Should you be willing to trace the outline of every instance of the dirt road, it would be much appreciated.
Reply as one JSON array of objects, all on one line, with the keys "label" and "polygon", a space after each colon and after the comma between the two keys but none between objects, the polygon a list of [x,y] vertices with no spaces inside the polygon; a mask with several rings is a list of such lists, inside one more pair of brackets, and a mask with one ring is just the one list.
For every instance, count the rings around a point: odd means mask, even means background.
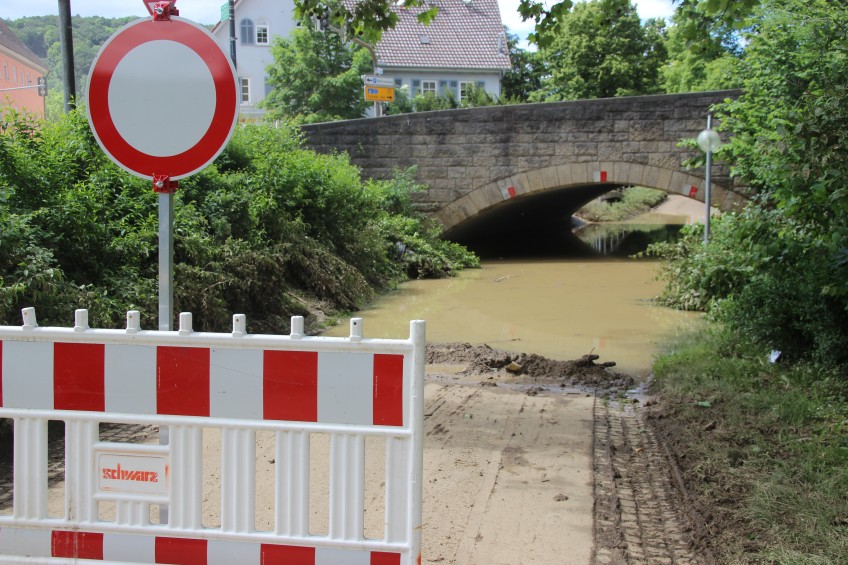
[{"label": "dirt road", "polygon": [[593,545],[592,526],[592,469],[591,446],[594,398],[579,393],[529,396],[525,393],[492,387],[450,385],[431,383],[426,388],[426,413],[423,562],[458,564],[589,563]]}]

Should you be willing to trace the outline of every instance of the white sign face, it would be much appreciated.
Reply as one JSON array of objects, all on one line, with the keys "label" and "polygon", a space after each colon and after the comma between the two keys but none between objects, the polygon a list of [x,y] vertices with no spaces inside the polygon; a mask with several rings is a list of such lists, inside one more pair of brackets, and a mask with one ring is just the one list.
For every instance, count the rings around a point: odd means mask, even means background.
[{"label": "white sign face", "polygon": [[115,33],[103,46],[92,64],[87,89],[87,111],[92,131],[102,149],[117,165],[139,177],[151,179],[155,176],[166,176],[176,180],[191,175],[211,163],[223,149],[233,132],[238,116],[238,96],[235,68],[207,29],[189,20],[173,16],[170,21],[136,20]]},{"label": "white sign face", "polygon": [[369,76],[367,75],[363,77],[364,83],[367,86],[376,86],[395,87],[394,79],[386,77],[374,76]]},{"label": "white sign face", "polygon": [[168,496],[168,456],[163,454],[141,454],[113,451],[96,453],[98,490],[104,493],[117,494],[121,493],[142,494],[158,496]]},{"label": "white sign face", "polygon": [[[144,43],[128,52],[114,70],[108,93],[108,101],[114,124],[122,138],[139,151],[155,157],[167,157],[184,153],[192,148],[203,138],[214,116],[216,103],[214,82],[205,63],[196,52],[184,45],[171,41],[158,40]],[[187,76],[193,76],[195,83],[193,87],[168,90],[166,104],[158,104],[151,108],[150,101],[162,97],[162,85],[179,84]],[[168,60],[169,64],[162,67],[150,64],[150,61]],[[173,124],[182,124],[178,129]]]}]

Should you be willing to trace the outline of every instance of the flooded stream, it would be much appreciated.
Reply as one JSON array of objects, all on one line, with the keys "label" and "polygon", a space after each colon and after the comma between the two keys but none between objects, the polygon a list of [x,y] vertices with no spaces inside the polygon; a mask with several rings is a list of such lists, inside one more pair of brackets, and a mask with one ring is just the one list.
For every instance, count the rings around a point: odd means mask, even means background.
[{"label": "flooded stream", "polygon": [[[644,242],[666,238],[680,227],[617,225],[595,227],[578,235],[584,244],[595,251],[592,257],[581,253],[580,259],[554,258],[524,259],[485,259],[481,269],[468,270],[451,279],[410,281],[354,315],[363,318],[364,335],[371,338],[408,336],[410,319],[427,320],[427,342],[469,342],[517,352],[534,353],[561,360],[574,359],[588,353],[600,354],[600,361],[615,361],[618,370],[644,378],[662,344],[678,334],[698,327],[703,323],[699,314],[681,312],[654,305],[653,300],[663,288],[663,282],[656,280],[658,261],[623,258],[644,248]],[[349,323],[345,320],[324,335],[344,336],[348,334]]]}]

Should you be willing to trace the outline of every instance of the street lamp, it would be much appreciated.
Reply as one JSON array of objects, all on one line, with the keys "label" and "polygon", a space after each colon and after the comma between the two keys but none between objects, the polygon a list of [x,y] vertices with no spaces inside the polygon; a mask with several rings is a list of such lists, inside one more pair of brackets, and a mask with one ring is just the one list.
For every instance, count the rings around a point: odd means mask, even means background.
[{"label": "street lamp", "polygon": [[706,214],[705,221],[704,244],[708,243],[710,230],[711,194],[711,158],[712,152],[716,151],[721,145],[721,140],[717,132],[711,129],[711,121],[712,115],[707,115],[707,128],[699,133],[697,138],[697,142],[700,148],[706,155],[706,176],[705,181],[706,185],[705,198]]}]

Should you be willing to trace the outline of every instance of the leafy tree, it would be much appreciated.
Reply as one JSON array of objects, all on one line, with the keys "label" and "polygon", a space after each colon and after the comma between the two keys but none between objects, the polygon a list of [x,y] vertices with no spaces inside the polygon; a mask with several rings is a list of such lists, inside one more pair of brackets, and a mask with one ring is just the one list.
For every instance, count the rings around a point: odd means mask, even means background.
[{"label": "leafy tree", "polygon": [[[398,20],[395,10],[423,6],[426,0],[359,0],[355,2],[344,2],[340,0],[297,0],[295,4],[297,17],[301,19],[324,19],[341,31],[346,38],[357,37],[371,44],[376,44],[385,30],[394,28]],[[530,35],[530,41],[545,47],[553,34],[559,30],[561,20],[572,6],[572,0],[562,0],[551,4],[535,0],[520,0],[519,11],[524,20],[534,20],[536,24],[536,32]],[[429,8],[418,15],[418,21],[427,25],[438,13],[437,3],[432,3]]]},{"label": "leafy tree", "polygon": [[670,295],[672,299],[695,295],[739,336],[780,349],[793,358],[808,358],[848,368],[848,215],[848,89],[848,6],[823,0],[762,0],[754,24],[746,35],[745,58],[740,62],[744,93],[738,100],[723,104],[718,113],[722,128],[730,132],[730,143],[721,151],[741,180],[750,185],[757,197],[743,214],[731,216],[718,223],[714,239],[705,247],[692,241],[673,251],[669,269],[688,273]]},{"label": "leafy tree", "polygon": [[643,27],[635,8],[629,0],[594,0],[576,5],[573,10],[562,18],[560,29],[547,47],[541,51],[541,56],[551,75],[543,81],[541,90],[534,92],[531,99],[535,101],[552,101],[652,93],[659,91],[659,70],[666,57],[663,43],[664,29],[659,22],[649,22]]},{"label": "leafy tree", "polygon": [[293,31],[290,39],[276,37],[272,50],[274,62],[268,69],[268,83],[274,88],[262,103],[272,119],[290,118],[302,123],[309,123],[362,117],[367,104],[363,99],[361,76],[373,71],[373,64],[369,53],[361,47],[344,44],[339,36],[334,33],[316,32],[312,26],[304,26]]},{"label": "leafy tree", "polygon": [[519,36],[506,31],[508,47],[512,66],[511,70],[505,73],[501,81],[502,91],[502,98],[514,102],[526,102],[532,92],[541,89],[542,79],[546,70],[537,51],[527,51],[519,47]]},{"label": "leafy tree", "polygon": [[[749,30],[752,23],[751,19],[762,0],[678,0],[678,5],[675,12],[674,21],[684,39],[692,49],[700,51],[715,51],[717,45],[714,41],[718,40],[720,47],[726,50],[737,52],[741,45],[741,32]],[[705,41],[708,37],[712,40]]]},{"label": "leafy tree", "polygon": [[[296,0],[295,5],[295,16],[302,21],[323,20],[341,31],[345,38],[357,38],[372,45],[378,43],[384,31],[394,28],[399,19],[395,10],[422,6],[426,0],[366,0],[354,2],[344,2],[340,0]],[[436,16],[438,9],[435,5],[417,15],[418,22],[427,24]]]},{"label": "leafy tree", "polygon": [[734,14],[732,18],[725,12],[719,12],[717,7],[708,2],[683,2],[675,12],[667,43],[668,61],[663,70],[666,91],[670,93],[725,89],[739,87],[741,79],[736,72],[736,63],[744,54],[741,32],[751,23],[750,15],[755,2],[742,2],[729,4],[726,8]]},{"label": "leafy tree", "polygon": [[386,108],[386,115],[395,115],[399,114],[410,113],[415,111],[413,99],[409,94],[409,89],[407,85],[404,85],[400,88],[395,88],[395,102],[387,103]]}]

